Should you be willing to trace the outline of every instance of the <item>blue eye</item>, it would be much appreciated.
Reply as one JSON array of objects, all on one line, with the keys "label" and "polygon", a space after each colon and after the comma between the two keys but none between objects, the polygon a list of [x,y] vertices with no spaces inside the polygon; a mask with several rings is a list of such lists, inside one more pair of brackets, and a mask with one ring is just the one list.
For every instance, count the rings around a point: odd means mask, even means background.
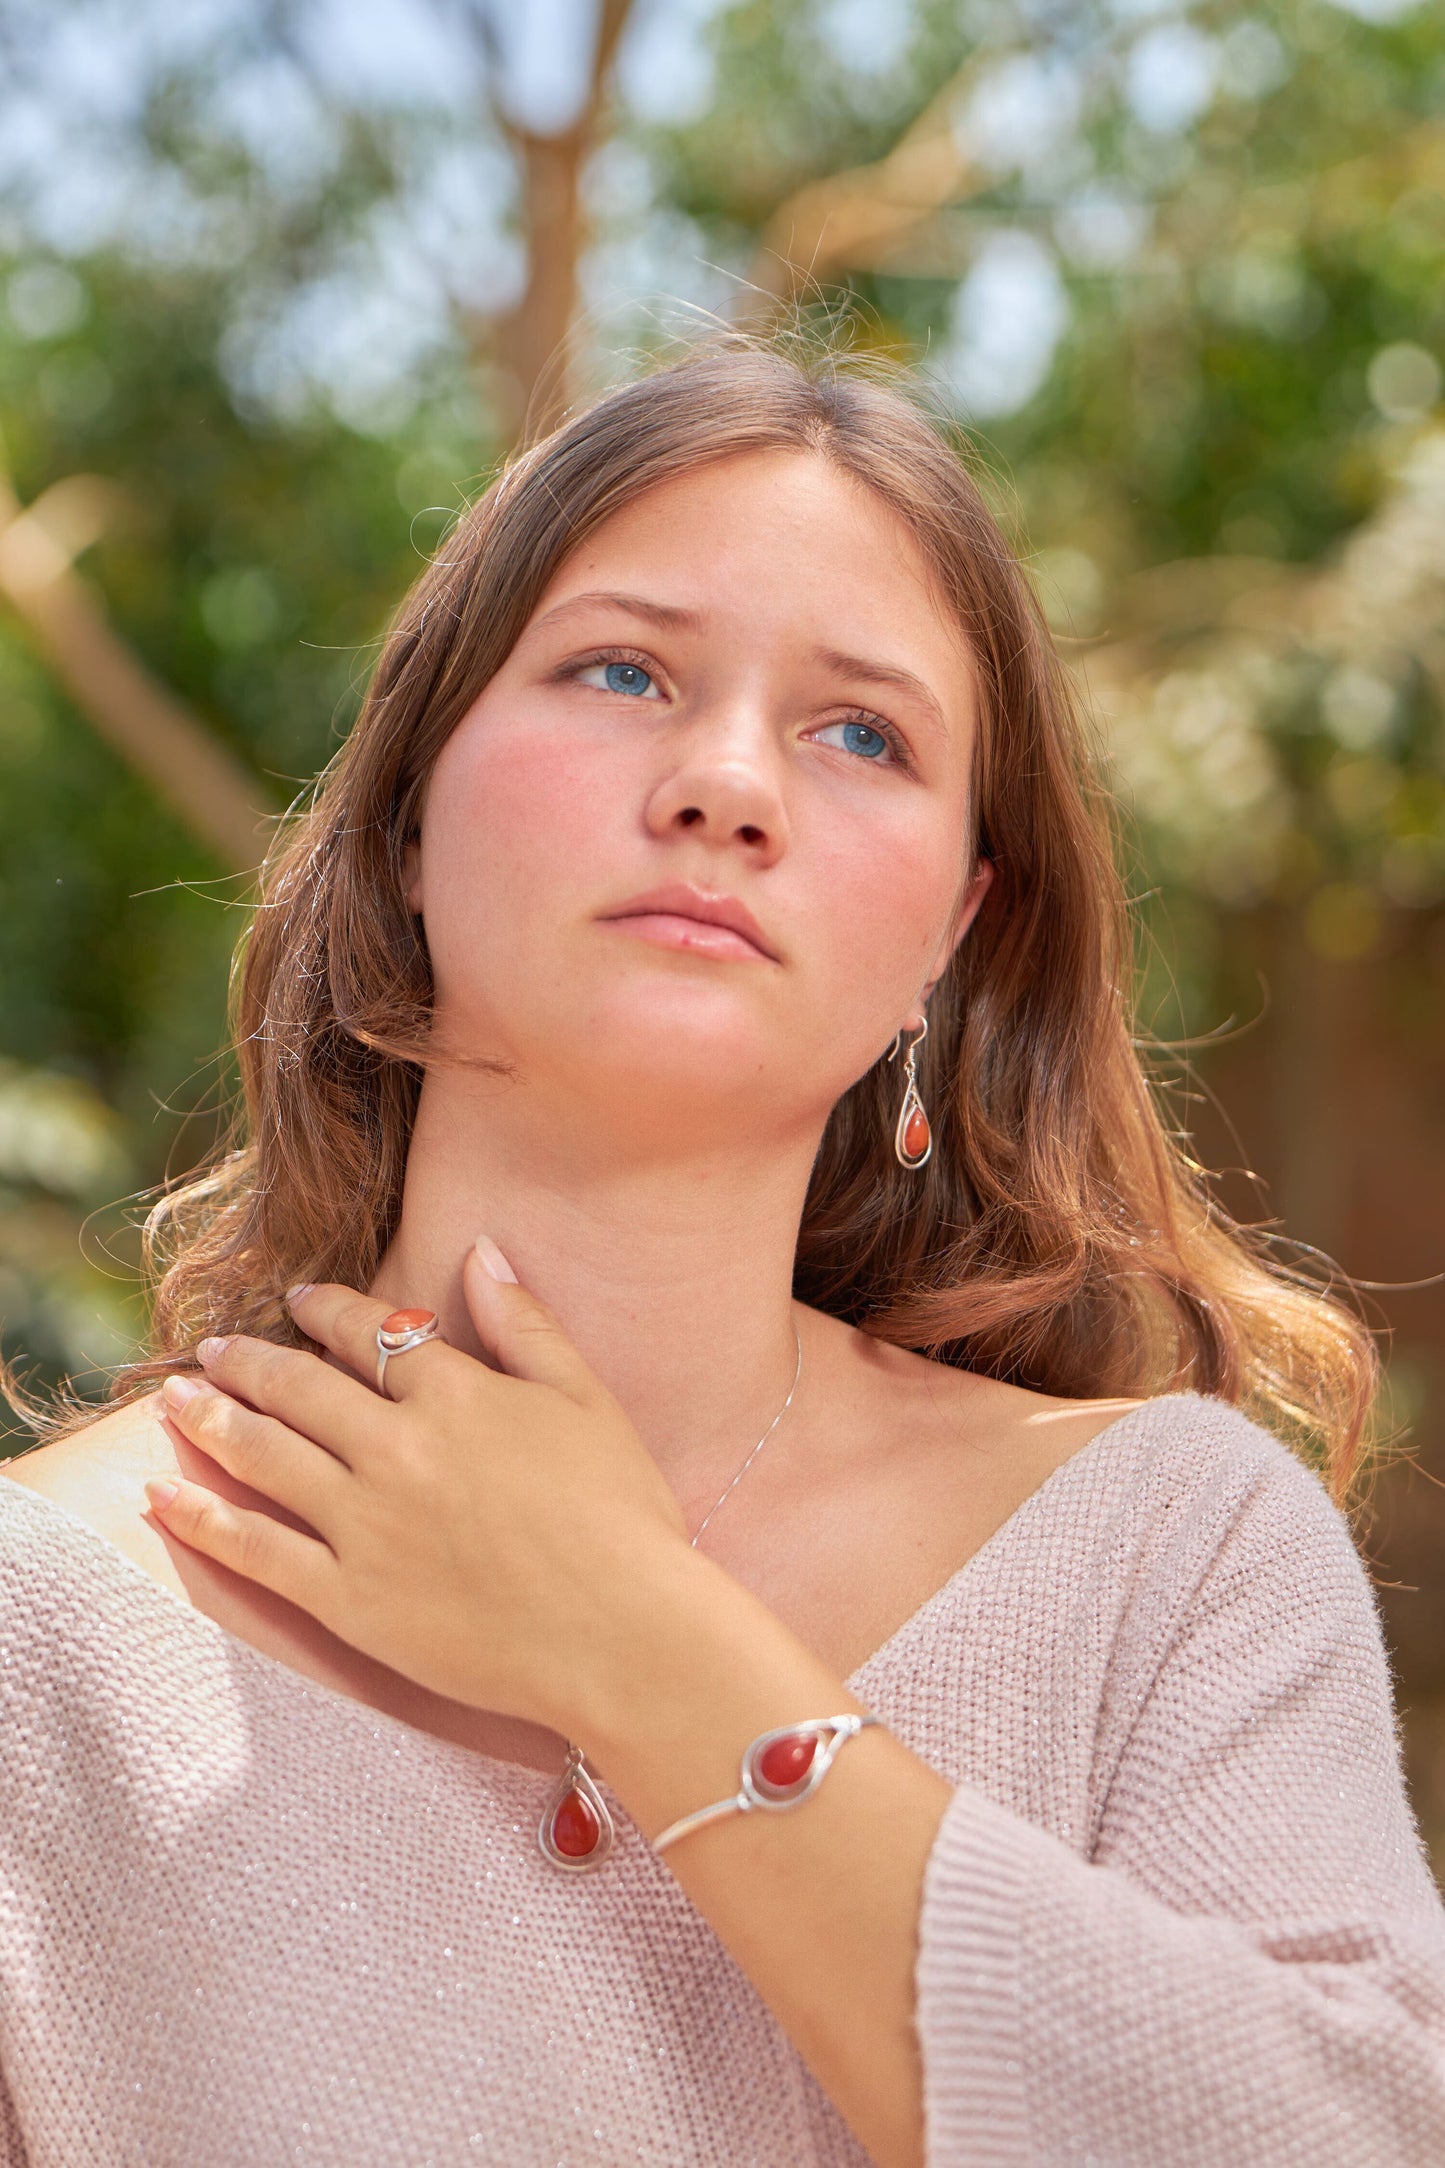
[{"label": "blue eye", "polygon": [[886,741],[881,734],[867,725],[854,721],[844,725],[844,744],[848,750],[874,758],[888,750]]},{"label": "blue eye", "polygon": [[860,720],[853,719],[828,725],[818,734],[820,739],[830,742],[827,738],[827,733],[841,731],[841,748],[875,763],[885,759],[892,761],[894,757],[890,744],[881,732]]},{"label": "blue eye", "polygon": [[[580,684],[590,684],[593,688],[631,697],[661,700],[665,697],[651,670],[625,653],[600,655],[590,663],[567,666],[561,674]],[[595,682],[600,674],[602,683]]]},{"label": "blue eye", "polygon": [[606,681],[610,690],[625,693],[641,693],[650,682],[650,674],[637,665],[624,662],[612,662],[605,666]]},{"label": "blue eye", "polygon": [[588,670],[602,670],[607,689],[612,692],[637,696],[645,694],[652,684],[651,673],[636,663],[618,660],[590,665],[578,675],[585,678]]}]

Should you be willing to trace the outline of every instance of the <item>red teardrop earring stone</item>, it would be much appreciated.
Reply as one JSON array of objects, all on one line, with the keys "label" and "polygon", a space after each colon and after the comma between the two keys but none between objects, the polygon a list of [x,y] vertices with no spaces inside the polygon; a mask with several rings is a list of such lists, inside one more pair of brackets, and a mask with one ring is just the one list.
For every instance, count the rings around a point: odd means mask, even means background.
[{"label": "red teardrop earring stone", "polygon": [[567,1792],[554,1810],[550,1827],[551,1838],[558,1851],[570,1858],[586,1858],[596,1849],[601,1833],[599,1820],[590,1803],[575,1786]]},{"label": "red teardrop earring stone", "polygon": [[759,1774],[770,1784],[783,1787],[799,1782],[806,1774],[812,1763],[817,1745],[817,1738],[794,1736],[774,1741],[759,1757],[757,1765]]},{"label": "red teardrop earring stone", "polygon": [[903,1137],[904,1149],[910,1159],[920,1159],[928,1150],[931,1144],[931,1129],[926,1115],[921,1106],[915,1106],[906,1123]]}]

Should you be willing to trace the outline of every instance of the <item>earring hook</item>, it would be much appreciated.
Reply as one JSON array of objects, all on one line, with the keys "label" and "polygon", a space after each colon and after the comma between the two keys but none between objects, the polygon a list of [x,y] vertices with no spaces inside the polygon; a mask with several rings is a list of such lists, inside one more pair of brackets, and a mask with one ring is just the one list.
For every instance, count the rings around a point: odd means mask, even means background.
[{"label": "earring hook", "polygon": [[[917,1049],[928,1034],[929,1026],[926,1016],[921,1019],[920,1026],[912,1038],[908,1050],[908,1059],[911,1063]],[[886,1059],[891,1063],[898,1054],[903,1036],[903,1027],[897,1032]]]}]

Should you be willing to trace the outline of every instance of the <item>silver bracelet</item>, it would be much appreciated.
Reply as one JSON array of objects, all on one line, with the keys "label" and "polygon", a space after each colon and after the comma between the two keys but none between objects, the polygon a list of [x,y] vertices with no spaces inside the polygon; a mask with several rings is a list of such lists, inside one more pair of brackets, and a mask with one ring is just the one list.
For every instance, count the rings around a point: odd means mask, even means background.
[{"label": "silver bracelet", "polygon": [[686,1833],[728,1815],[760,1809],[777,1812],[799,1805],[817,1789],[844,1742],[864,1728],[882,1723],[876,1715],[851,1713],[824,1719],[808,1720],[758,1735],[743,1752],[738,1794],[677,1819],[650,1841],[654,1852],[661,1852]]}]

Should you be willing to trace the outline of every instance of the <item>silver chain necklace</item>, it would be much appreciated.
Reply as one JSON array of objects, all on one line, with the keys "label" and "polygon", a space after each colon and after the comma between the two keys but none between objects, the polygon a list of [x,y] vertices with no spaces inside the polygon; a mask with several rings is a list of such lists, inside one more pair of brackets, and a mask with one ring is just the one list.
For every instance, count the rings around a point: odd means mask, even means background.
[{"label": "silver chain necklace", "polygon": [[[543,1811],[537,1836],[543,1856],[553,1865],[570,1872],[587,1871],[600,1866],[613,1848],[615,1829],[610,1812],[585,1763],[583,1750],[567,1739],[567,1761],[560,1780]],[[693,1548],[710,1520],[738,1483],[792,1405],[802,1371],[801,1339],[794,1321],[797,1356],[793,1380],[784,1402],[723,1493],[705,1516],[690,1541]]]},{"label": "silver chain necklace", "polygon": [[690,1540],[693,1548],[712,1517],[738,1483],[791,1406],[801,1374],[802,1360],[801,1340],[794,1323],[797,1358],[794,1377],[787,1396],[763,1435],[747,1457],[723,1493],[709,1511]]}]

